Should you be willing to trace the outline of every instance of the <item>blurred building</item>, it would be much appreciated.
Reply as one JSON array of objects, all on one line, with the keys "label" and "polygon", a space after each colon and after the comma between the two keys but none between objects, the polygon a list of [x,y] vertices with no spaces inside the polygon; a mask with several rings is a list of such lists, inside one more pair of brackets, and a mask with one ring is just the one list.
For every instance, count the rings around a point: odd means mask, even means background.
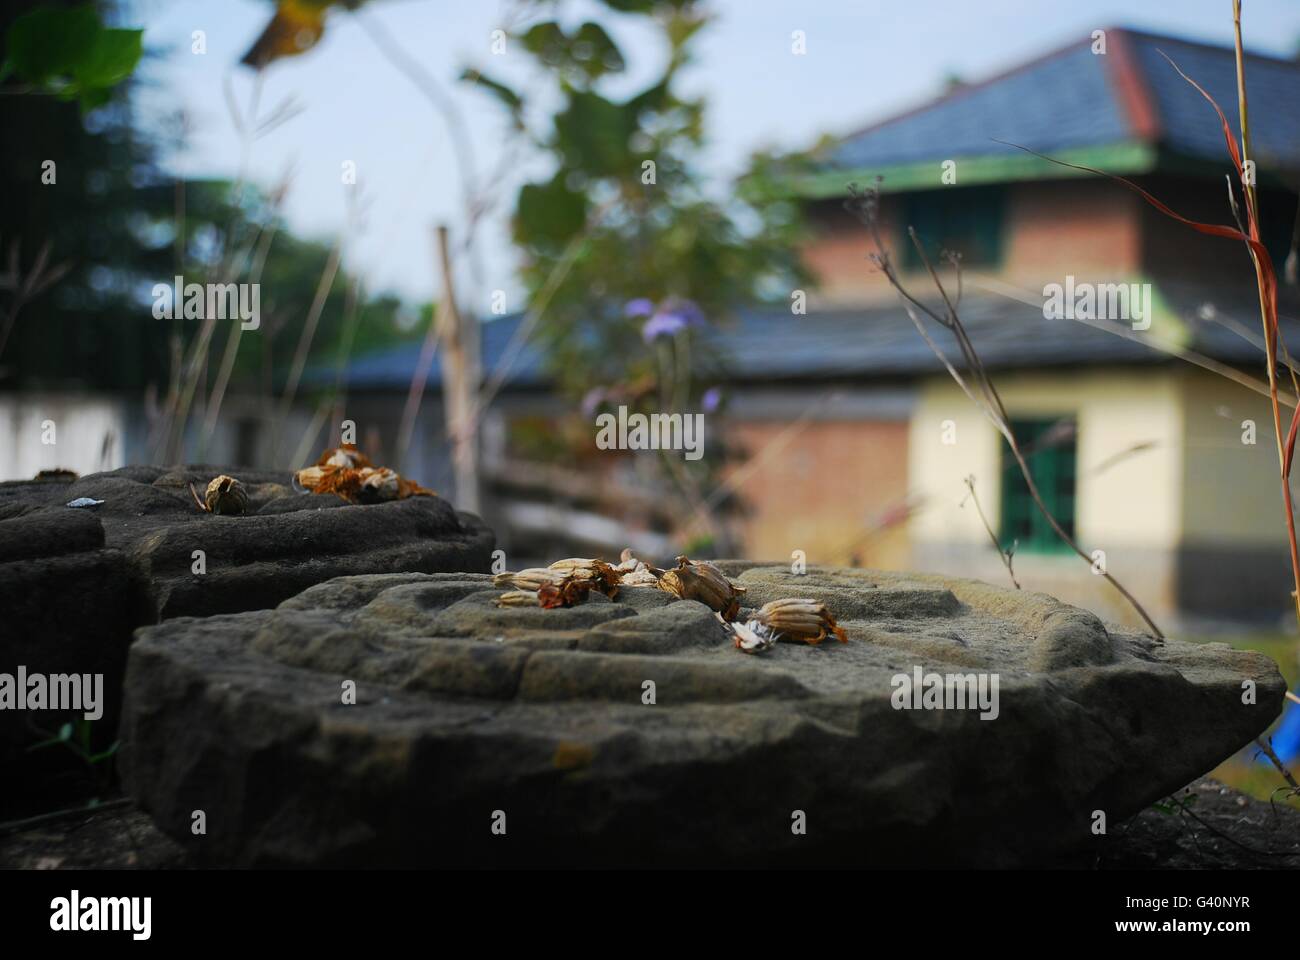
[{"label": "blurred building", "polygon": [[[846,185],[882,179],[883,239],[909,290],[929,304],[940,300],[904,230],[913,225],[932,259],[945,248],[962,254],[960,317],[1000,391],[1047,504],[1070,533],[1163,620],[1200,617],[1266,619],[1285,613],[1290,584],[1271,415],[1266,397],[1230,377],[1260,382],[1266,377],[1253,272],[1245,245],[1199,234],[1159,213],[1120,183],[1056,165],[991,138],[1130,178],[1188,218],[1231,223],[1224,178],[1231,170],[1220,125],[1210,105],[1164,60],[1161,50],[1207,89],[1236,121],[1235,65],[1231,49],[1112,28],[867,128],[840,141],[817,174],[797,184],[816,231],[805,258],[819,280],[802,314],[789,307],[745,311],[713,333],[731,372],[725,416],[713,418],[732,447],[730,530],[738,551],[753,557],[904,567],[1007,580],[966,482],[999,542],[1015,548],[1015,572],[1022,582],[1131,622],[1134,615],[1106,582],[1063,546],[1035,508],[999,434],[954,383],[900,307],[899,298],[871,263],[869,234],[842,206]],[[673,549],[671,520],[628,460],[598,476],[575,465],[511,462],[510,425],[533,422],[541,433],[566,408],[548,392],[539,358],[525,350],[484,426],[485,512],[510,544],[537,553],[636,545],[662,557]],[[1300,63],[1251,55],[1247,71],[1264,238],[1280,266],[1290,246],[1300,169]],[[357,360],[348,373],[352,403],[374,399],[376,417],[410,384],[417,351],[407,346]],[[1129,313],[1049,319],[1044,307],[1052,283],[1074,292],[1091,285],[1137,285]],[[484,323],[483,364],[491,371],[514,334],[518,317]],[[1283,287],[1283,334],[1300,344],[1295,288]],[[928,332],[960,368],[960,356],[949,333],[932,324]],[[426,473],[446,461],[431,438]]]},{"label": "blurred building", "polygon": [[[911,383],[908,413],[889,431],[883,419],[857,425],[855,442],[875,440],[882,455],[870,477],[912,507],[906,530],[911,564],[925,569],[1006,579],[964,481],[972,476],[981,509],[1004,547],[1016,543],[1015,565],[1022,582],[1131,619],[1121,599],[1055,536],[1034,505],[1001,437],[945,373],[905,316],[883,276],[864,262],[865,232],[840,209],[844,184],[882,176],[885,241],[908,289],[932,305],[939,299],[903,229],[913,225],[935,263],[941,246],[962,253],[961,317],[1001,393],[1048,506],[1088,552],[1103,550],[1105,565],[1159,616],[1272,616],[1285,612],[1290,585],[1272,421],[1267,399],[1222,375],[1221,364],[1266,379],[1253,269],[1245,245],[1199,234],[1159,213],[1120,183],[1043,161],[992,138],[1129,178],[1188,218],[1231,224],[1224,177],[1234,172],[1215,111],[1162,54],[1202,85],[1235,120],[1237,98],[1233,50],[1112,28],[863,130],[840,143],[825,171],[803,186],[820,233],[807,258],[819,277],[822,309],[806,319],[828,369],[804,374]],[[1247,71],[1264,238],[1280,268],[1290,247],[1300,166],[1300,63],[1250,56]],[[1048,319],[1043,307],[1051,284],[1065,289],[1125,283],[1150,292],[1150,314]],[[1294,287],[1284,290],[1285,331],[1296,341]],[[953,338],[934,325],[930,333],[960,366]],[[835,454],[826,449],[813,470],[835,469]],[[777,342],[771,356],[789,356]]]}]

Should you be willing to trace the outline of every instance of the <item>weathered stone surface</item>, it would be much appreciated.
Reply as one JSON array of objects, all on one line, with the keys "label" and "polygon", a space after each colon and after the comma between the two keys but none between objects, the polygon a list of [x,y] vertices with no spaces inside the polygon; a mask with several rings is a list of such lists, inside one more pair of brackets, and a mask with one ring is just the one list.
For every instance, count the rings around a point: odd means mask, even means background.
[{"label": "weathered stone surface", "polygon": [[[103,748],[112,737],[120,712],[120,687],[133,628],[145,621],[139,599],[144,595],[122,551],[104,548],[103,528],[95,515],[81,510],[0,503],[0,674],[16,676],[19,665],[44,676],[103,674],[106,684],[98,701],[106,737],[97,737],[96,748]],[[65,723],[78,719],[88,711],[0,709],[0,766],[15,783],[25,783],[24,791],[0,791],[0,817],[58,805],[82,788],[68,776],[82,774],[63,746],[32,753],[26,748],[53,735]]]},{"label": "weathered stone surface", "polygon": [[[421,497],[375,505],[350,505],[335,496],[294,493],[290,474],[201,465],[174,469],[134,466],[69,481],[0,482],[0,673],[14,673],[21,664],[31,673],[104,673],[105,701],[98,746],[114,739],[127,650],[134,627],[175,616],[233,612],[272,607],[312,585],[342,575],[399,571],[488,570],[493,535],[477,517],[458,513],[441,497]],[[0,711],[0,763],[39,763],[44,756],[25,754],[25,748],[71,717],[65,714]],[[201,492],[212,476],[233,473],[246,484],[251,502],[248,516],[219,516],[202,513],[191,499],[189,481]],[[105,501],[95,508],[69,508],[66,503],[82,497]],[[207,572],[194,573],[195,551],[202,551]],[[66,762],[69,753],[53,751]],[[29,772],[29,783],[42,778]],[[0,812],[9,809],[0,797]]]},{"label": "weathered stone surface", "polygon": [[[97,543],[83,542],[78,549],[106,546],[122,551],[146,584],[153,619],[248,610],[272,606],[309,586],[336,576],[401,571],[487,570],[493,536],[476,516],[457,513],[444,498],[420,497],[374,505],[350,505],[335,496],[294,493],[289,472],[258,471],[209,465],[163,468],[138,465],[83,477],[73,482],[14,482],[0,484],[0,560],[65,553],[59,543],[103,526]],[[249,516],[220,516],[201,513],[190,496],[190,482],[201,492],[214,475],[232,473],[244,483],[250,498]],[[79,497],[105,501],[101,507],[70,509],[64,504]],[[194,550],[204,551],[207,573],[198,576],[192,572]],[[6,534],[4,517],[13,515],[25,526],[21,533]],[[35,547],[28,546],[39,523]]]},{"label": "weathered stone surface", "polygon": [[[1266,727],[1279,711],[1285,686],[1273,663],[1263,655],[1126,634],[1048,597],[926,576],[825,568],[794,578],[786,567],[727,564],[753,607],[788,595],[820,598],[837,614],[851,641],[811,647],[782,644],[759,658],[739,654],[703,605],[647,591],[560,610],[495,607],[489,577],[451,574],[350,577],[319,584],[273,610],[168,622],[139,632],[128,666],[124,765],[127,788],[166,832],[208,863],[254,865],[624,864],[751,865],[816,863],[1008,865],[1035,862],[1091,841],[1094,810],[1116,823],[1207,770]],[[891,705],[892,679],[917,667],[928,673],[997,673],[1000,715],[987,721],[971,710],[898,710]],[[189,833],[195,809],[207,815],[207,835]],[[356,683],[357,704],[342,703],[345,681]],[[492,833],[494,811],[505,813],[506,835]],[[1246,680],[1255,684],[1257,704],[1241,703]],[[791,830],[796,810],[806,816],[806,835]],[[647,680],[654,682],[655,704],[644,703]]]}]

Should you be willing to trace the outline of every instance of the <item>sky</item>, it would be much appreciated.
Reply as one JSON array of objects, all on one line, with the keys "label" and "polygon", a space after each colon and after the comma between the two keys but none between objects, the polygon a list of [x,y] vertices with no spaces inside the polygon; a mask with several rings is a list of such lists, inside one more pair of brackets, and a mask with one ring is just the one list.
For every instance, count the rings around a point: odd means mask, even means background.
[{"label": "sky", "polygon": [[[479,177],[500,172],[494,205],[479,232],[480,296],[505,290],[509,310],[519,309],[518,256],[509,241],[509,216],[519,184],[549,173],[545,160],[512,141],[497,104],[455,79],[466,65],[529,87],[524,53],[492,54],[490,37],[512,5],[495,0],[369,0],[357,14],[335,13],[315,49],[271,65],[261,82],[259,118],[286,101],[300,109],[291,119],[250,143],[238,133],[228,99],[247,114],[255,86],[253,72],[237,64],[274,9],[266,0],[134,0],[127,19],[146,28],[146,45],[159,55],[148,62],[139,106],[146,126],[168,138],[185,129],[185,147],[164,157],[164,167],[179,176],[236,178],[242,169],[249,180],[268,188],[293,170],[284,213],[293,232],[328,241],[346,234],[344,266],[359,273],[372,293],[391,291],[414,303],[437,297],[433,227],[445,222],[455,238],[466,224],[452,134],[423,91],[382,53],[374,34],[386,35],[430,75],[463,116]],[[708,143],[700,165],[720,195],[756,148],[805,148],[823,134],[847,132],[933,97],[950,74],[974,82],[1105,27],[1126,26],[1224,44],[1232,43],[1231,0],[832,0],[715,0],[704,5],[715,17],[700,37],[696,61],[683,76],[683,93],[706,97]],[[642,88],[667,55],[634,17],[617,15],[592,0],[569,0],[560,7],[563,25],[599,18],[622,49],[629,68],[605,93],[618,98]],[[1300,43],[1300,0],[1246,0],[1242,27],[1248,49],[1290,57]],[[341,185],[345,161],[354,162],[359,193]],[[798,29],[806,36],[806,54],[791,53],[791,36]],[[196,29],[206,36],[206,54],[191,52]],[[464,305],[488,313],[488,303]]]}]

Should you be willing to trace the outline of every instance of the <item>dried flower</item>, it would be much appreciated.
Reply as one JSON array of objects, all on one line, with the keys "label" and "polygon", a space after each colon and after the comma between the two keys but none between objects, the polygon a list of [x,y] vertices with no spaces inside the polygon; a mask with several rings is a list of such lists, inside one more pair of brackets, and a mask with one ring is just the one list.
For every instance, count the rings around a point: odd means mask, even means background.
[{"label": "dried flower", "polygon": [[[744,626],[748,631],[759,636],[769,636],[778,640],[787,640],[815,645],[820,643],[828,634],[832,634],[842,643],[847,642],[847,636],[823,602],[811,599],[785,598],[766,603]],[[737,646],[742,646],[738,635]]]},{"label": "dried flower", "polygon": [[549,569],[557,572],[563,576],[570,576],[590,581],[591,587],[598,590],[611,598],[616,597],[621,576],[619,572],[607,562],[599,559],[570,558],[556,561],[550,565]]},{"label": "dried flower", "polygon": [[540,605],[547,609],[575,606],[585,601],[590,591],[596,588],[593,580],[580,576],[570,574],[557,583],[546,583],[538,590],[537,595]]},{"label": "dried flower", "polygon": [[728,621],[734,620],[739,612],[739,598],[746,590],[736,586],[714,565],[705,561],[692,561],[683,555],[676,558],[678,566],[663,573],[657,582],[660,588],[682,599],[691,599],[704,603]]},{"label": "dried flower", "polygon": [[298,471],[294,477],[295,485],[315,494],[333,493],[353,503],[372,503],[403,499],[414,495],[435,496],[434,492],[400,476],[396,471],[386,467],[377,467],[353,445],[345,445],[333,450],[326,450],[315,465]]}]

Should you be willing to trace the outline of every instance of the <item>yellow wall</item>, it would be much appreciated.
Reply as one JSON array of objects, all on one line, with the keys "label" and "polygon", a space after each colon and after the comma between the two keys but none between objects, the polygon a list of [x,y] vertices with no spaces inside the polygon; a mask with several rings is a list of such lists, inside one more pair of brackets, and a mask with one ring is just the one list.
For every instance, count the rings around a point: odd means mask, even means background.
[{"label": "yellow wall", "polygon": [[[1169,548],[1179,543],[1182,503],[1183,386],[1176,371],[1152,367],[1131,372],[1108,370],[998,375],[995,379],[1005,405],[1012,418],[1074,416],[1078,426],[1077,534],[1086,548],[1131,545]],[[971,506],[959,506],[966,494],[963,478],[974,475],[982,509],[996,531],[999,522],[1001,439],[989,422],[951,380],[933,379],[925,385],[911,425],[909,474],[914,492],[925,500],[910,526],[913,541],[988,542],[988,537]],[[956,443],[943,443],[943,423],[954,422]],[[1105,466],[1107,461],[1140,444],[1149,445]]]},{"label": "yellow wall", "polygon": [[[1209,596],[1217,588],[1239,593],[1243,582],[1285,563],[1286,535],[1278,486],[1277,455],[1268,400],[1220,375],[1183,364],[1169,366],[1051,373],[1005,373],[994,376],[1011,417],[1075,416],[1078,426],[1076,533],[1085,551],[1104,549],[1108,571],[1131,591],[1159,623],[1170,625],[1192,600],[1203,599],[1211,608],[1222,599]],[[971,504],[960,506],[967,493],[962,478],[973,473],[982,508],[996,532],[999,523],[1001,438],[952,381],[935,377],[923,385],[909,432],[909,474],[912,493],[924,499],[909,525],[913,566],[1007,583],[1007,574]],[[1015,571],[1024,588],[1051,593],[1117,621],[1137,625],[1141,622],[1118,593],[1075,555],[1021,553],[1015,557]],[[943,421],[955,423],[956,444],[943,444]],[[1245,420],[1255,421],[1255,444],[1242,443]]]}]

